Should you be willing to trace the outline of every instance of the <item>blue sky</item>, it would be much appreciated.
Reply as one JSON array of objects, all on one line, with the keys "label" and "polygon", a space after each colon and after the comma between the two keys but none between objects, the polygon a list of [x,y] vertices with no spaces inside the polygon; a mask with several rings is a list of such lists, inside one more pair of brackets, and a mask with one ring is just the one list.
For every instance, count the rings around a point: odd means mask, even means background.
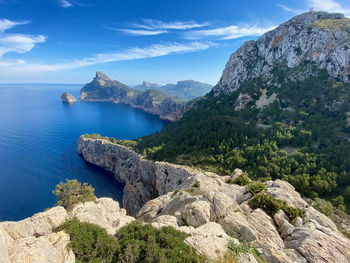
[{"label": "blue sky", "polygon": [[342,12],[350,17],[350,0],[344,0],[215,0],[71,0],[0,0],[0,83],[85,83],[91,80],[96,71],[101,71],[113,78],[130,85],[136,85],[144,80],[164,84],[186,79],[192,79],[216,85],[229,56],[247,40],[256,39],[262,34],[297,14],[307,11],[310,7],[331,12]]}]

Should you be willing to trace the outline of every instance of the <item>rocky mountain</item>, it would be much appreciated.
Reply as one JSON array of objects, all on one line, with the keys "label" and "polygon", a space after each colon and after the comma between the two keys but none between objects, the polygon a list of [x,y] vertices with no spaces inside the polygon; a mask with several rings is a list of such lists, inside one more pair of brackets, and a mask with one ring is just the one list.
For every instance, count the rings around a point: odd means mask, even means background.
[{"label": "rocky mountain", "polygon": [[143,81],[143,83],[134,87],[134,89],[143,90],[143,91],[151,89],[157,89],[161,87],[161,85],[155,83],[151,83],[149,82]]},{"label": "rocky mountain", "polygon": [[181,101],[187,101],[195,99],[203,96],[211,91],[212,87],[211,85],[204,83],[192,80],[182,80],[184,81],[179,81],[175,84],[167,84],[163,86],[154,83],[144,82],[140,85],[136,86],[135,89],[143,90],[154,89],[164,92],[164,93],[173,97]]},{"label": "rocky mountain", "polygon": [[162,119],[172,121],[178,120],[182,115],[186,111],[187,107],[185,103],[178,101],[172,97],[154,89],[143,91],[130,88],[124,84],[111,79],[101,72],[97,72],[93,81],[85,85],[81,90],[81,95],[80,99],[86,101],[111,101],[117,103],[124,103],[136,108],[142,109],[144,111],[158,116]]},{"label": "rocky mountain", "polygon": [[263,180],[274,179],[284,179],[291,183],[305,196],[312,198],[325,198],[337,207],[350,213],[350,152],[348,151],[350,139],[350,70],[350,20],[341,14],[333,14],[322,12],[309,12],[297,16],[282,24],[255,41],[249,41],[232,54],[227,63],[220,80],[213,90],[202,99],[197,101],[181,120],[166,127],[159,133],[142,138],[136,142],[135,150],[146,154],[149,158],[199,166],[224,175],[229,174],[237,167],[247,171],[250,175]]},{"label": "rocky mountain", "polygon": [[[228,94],[240,88],[243,83],[255,78],[261,77],[266,81],[275,74],[271,71],[279,65],[282,65],[292,69],[306,64],[313,65],[320,69],[325,69],[331,77],[346,81],[350,81],[350,52],[349,48],[350,28],[350,24],[349,19],[345,18],[343,14],[332,14],[324,12],[309,12],[297,16],[282,24],[274,30],[268,32],[256,41],[248,41],[234,53],[231,56],[227,63],[222,76],[219,82],[213,90],[215,94],[223,93]],[[310,69],[302,72],[298,72],[294,77],[295,80],[303,80],[311,77],[317,74]]]}]

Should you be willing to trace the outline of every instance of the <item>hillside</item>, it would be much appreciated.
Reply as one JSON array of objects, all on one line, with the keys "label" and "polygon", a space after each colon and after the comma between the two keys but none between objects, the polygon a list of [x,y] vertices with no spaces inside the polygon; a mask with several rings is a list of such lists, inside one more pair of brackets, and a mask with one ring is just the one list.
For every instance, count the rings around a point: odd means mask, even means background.
[{"label": "hillside", "polygon": [[186,111],[187,107],[185,103],[181,102],[159,90],[152,89],[144,91],[130,88],[126,85],[117,81],[111,79],[101,72],[97,72],[95,78],[81,89],[81,95],[80,99],[84,101],[109,101],[117,103],[123,103],[142,110],[149,113],[156,115],[165,120],[174,121],[182,117],[182,114]]},{"label": "hillside", "polygon": [[295,17],[264,35],[256,41],[249,41],[231,55],[219,82],[207,96],[197,102],[193,109],[187,112],[181,120],[166,127],[159,133],[139,139],[134,149],[154,159],[194,165],[217,172],[223,175],[230,174],[237,167],[246,170],[250,176],[261,180],[280,179],[286,180],[293,184],[300,193],[311,198],[323,197],[329,200],[341,210],[345,210],[345,205],[350,205],[350,154],[349,150],[350,132],[350,51],[349,47],[350,37],[349,19],[340,14],[330,14],[322,12],[310,12]]},{"label": "hillside", "polygon": [[182,80],[184,81],[179,81],[175,84],[167,84],[162,86],[154,83],[144,82],[140,85],[133,87],[136,89],[146,91],[144,90],[154,89],[158,90],[181,101],[187,101],[192,100],[205,95],[212,89],[212,86],[208,84],[192,80]]}]

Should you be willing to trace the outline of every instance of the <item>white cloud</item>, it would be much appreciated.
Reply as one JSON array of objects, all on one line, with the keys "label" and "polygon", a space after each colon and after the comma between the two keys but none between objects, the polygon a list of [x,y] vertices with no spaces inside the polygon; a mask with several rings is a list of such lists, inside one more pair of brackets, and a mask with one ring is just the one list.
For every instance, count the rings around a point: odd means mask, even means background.
[{"label": "white cloud", "polygon": [[181,21],[169,22],[169,23],[157,20],[151,19],[145,19],[143,20],[144,24],[136,24],[135,26],[140,28],[147,29],[166,29],[185,30],[203,27],[210,25],[210,23],[209,22],[201,23],[197,23],[193,21],[179,22]]},{"label": "white cloud", "polygon": [[198,39],[208,37],[219,37],[223,40],[234,39],[247,36],[259,36],[277,27],[275,26],[270,27],[248,26],[240,26],[232,25],[232,26],[203,30],[198,30],[187,32],[185,35],[186,38],[191,39]]},{"label": "white cloud", "polygon": [[336,13],[343,13],[347,16],[350,16],[350,9],[348,8],[343,7],[341,4],[333,0],[307,0],[308,4],[310,4],[310,7],[312,7],[317,11],[324,11]]},{"label": "white cloud", "polygon": [[306,11],[304,10],[296,9],[291,7],[285,6],[287,5],[279,4],[275,4],[279,7],[286,11],[297,15],[297,14],[301,14],[302,13]]},{"label": "white cloud", "polygon": [[13,52],[20,53],[24,53],[29,51],[38,43],[42,43],[46,41],[46,37],[42,36],[43,35],[36,36],[26,35],[16,34],[10,35],[1,35],[0,38],[0,57],[7,53]]},{"label": "white cloud", "polygon": [[133,35],[142,36],[153,35],[157,35],[169,32],[165,30],[151,30],[133,29],[118,29],[108,28],[110,29],[118,31],[121,31],[128,34]]},{"label": "white cloud", "polygon": [[66,0],[60,0],[59,5],[64,8],[67,8],[73,6],[73,5],[70,1]]},{"label": "white cloud", "polygon": [[18,25],[22,25],[30,23],[28,22],[30,21],[25,21],[17,22],[6,19],[1,19],[0,22],[0,32],[2,33],[9,29],[10,29]]},{"label": "white cloud", "polygon": [[28,24],[28,21],[18,22],[13,21],[6,19],[2,19],[0,22],[0,59],[4,54],[12,52],[19,53],[24,53],[29,51],[38,43],[42,43],[46,41],[46,37],[41,35],[37,36],[20,34],[5,34],[5,31],[14,27],[18,25]]},{"label": "white cloud", "polygon": [[156,44],[143,48],[131,48],[124,51],[120,51],[112,53],[98,54],[92,57],[79,60],[70,61],[65,63],[49,64],[38,64],[26,63],[24,60],[11,62],[0,62],[0,68],[2,73],[15,71],[21,73],[35,73],[64,70],[70,70],[82,67],[111,62],[132,60],[157,57],[173,54],[196,52],[210,48],[213,44],[209,42],[204,43],[198,42],[192,42],[187,44],[172,43],[168,44]]}]

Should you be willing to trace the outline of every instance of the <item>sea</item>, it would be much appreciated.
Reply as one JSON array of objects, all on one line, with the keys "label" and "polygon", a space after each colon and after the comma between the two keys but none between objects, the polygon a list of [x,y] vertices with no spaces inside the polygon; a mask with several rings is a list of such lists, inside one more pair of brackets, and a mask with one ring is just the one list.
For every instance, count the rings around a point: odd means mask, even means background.
[{"label": "sea", "polygon": [[[111,174],[85,161],[77,152],[77,141],[80,135],[87,133],[96,133],[118,139],[135,139],[158,131],[168,124],[157,117],[143,112],[126,105],[109,102],[87,102],[79,101],[79,92],[82,85],[52,84],[0,84],[0,221],[6,221],[21,220],[45,209],[54,206],[57,200],[52,192],[57,184],[68,179],[76,179],[81,182],[86,182],[95,188],[96,197],[110,197],[121,203],[123,185],[115,180]],[[63,92],[68,92],[77,98],[77,102],[73,104],[62,103],[60,97]]]}]

